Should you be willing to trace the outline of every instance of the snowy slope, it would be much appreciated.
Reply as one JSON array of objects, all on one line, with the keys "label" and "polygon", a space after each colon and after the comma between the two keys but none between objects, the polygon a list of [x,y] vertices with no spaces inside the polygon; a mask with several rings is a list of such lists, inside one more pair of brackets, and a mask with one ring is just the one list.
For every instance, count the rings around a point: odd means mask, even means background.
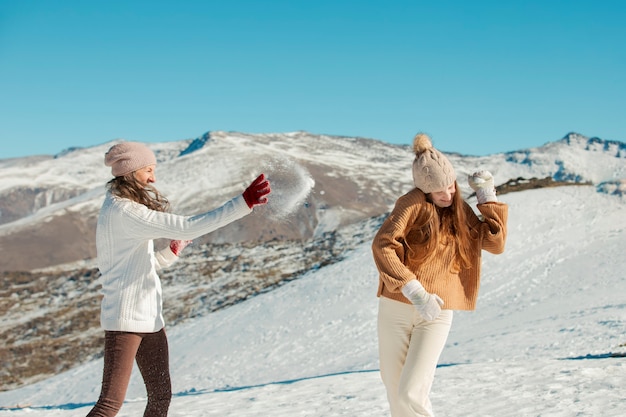
[{"label": "snowy slope", "polygon": [[[505,253],[497,256],[485,254],[481,291],[477,312],[457,312],[431,395],[436,412],[447,417],[490,416],[622,416],[626,407],[626,365],[621,355],[626,350],[625,269],[626,225],[625,198],[598,193],[593,185],[535,190],[503,195],[500,199],[510,205],[509,236]],[[377,371],[376,323],[376,272],[367,243],[341,262],[310,273],[296,281],[232,307],[169,329],[175,397],[169,414],[173,416],[375,416],[388,414],[384,390]],[[0,406],[32,405],[28,408],[0,411],[0,416],[83,416],[97,398],[102,362],[98,360],[34,385],[0,394]],[[121,416],[140,415],[145,403],[145,394],[136,371]]]}]

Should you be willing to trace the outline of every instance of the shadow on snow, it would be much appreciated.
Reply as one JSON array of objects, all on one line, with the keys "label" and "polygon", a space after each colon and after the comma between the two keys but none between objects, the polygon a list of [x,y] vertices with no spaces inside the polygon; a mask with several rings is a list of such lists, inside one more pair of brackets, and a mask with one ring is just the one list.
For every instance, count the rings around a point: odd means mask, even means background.
[{"label": "shadow on snow", "polygon": [[[312,380],[343,375],[380,372],[378,368],[371,370],[350,371],[331,373],[309,377],[305,377],[259,384],[234,387],[228,386],[222,388],[197,390],[194,388],[173,394],[173,397],[184,397],[189,396],[210,394],[215,393],[240,391],[276,385],[288,385],[303,381]],[[70,403],[58,405],[35,406],[25,405],[19,405],[12,407],[0,407],[0,411],[13,411],[26,409],[37,410],[71,410],[86,407],[93,407],[96,402],[88,402],[84,403]],[[462,364],[454,363],[440,364],[436,368],[456,366]],[[129,401],[125,401],[127,404]]]}]

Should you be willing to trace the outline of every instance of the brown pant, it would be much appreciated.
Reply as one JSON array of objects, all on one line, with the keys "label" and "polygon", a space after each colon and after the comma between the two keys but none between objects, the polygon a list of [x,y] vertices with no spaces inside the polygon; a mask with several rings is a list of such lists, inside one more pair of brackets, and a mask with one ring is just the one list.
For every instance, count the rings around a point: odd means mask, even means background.
[{"label": "brown pant", "polygon": [[167,337],[164,329],[154,333],[133,333],[114,331],[105,331],[104,369],[101,392],[98,401],[87,417],[112,417],[116,415],[122,406],[130,379],[134,360],[136,360],[139,369],[143,378],[147,393],[147,405],[143,417],[157,417],[166,416],[172,396],[169,369],[169,358]]}]

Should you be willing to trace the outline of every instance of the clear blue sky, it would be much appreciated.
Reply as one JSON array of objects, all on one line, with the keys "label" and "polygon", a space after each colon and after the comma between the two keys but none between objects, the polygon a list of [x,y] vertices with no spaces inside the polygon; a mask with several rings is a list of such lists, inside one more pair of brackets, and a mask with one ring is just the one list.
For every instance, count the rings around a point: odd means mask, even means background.
[{"label": "clear blue sky", "polygon": [[626,1],[417,1],[323,1],[237,1],[60,1],[0,0],[0,158],[57,153],[68,147],[97,145],[117,138],[155,142],[195,138],[212,129],[253,133],[297,131],[372,138],[408,145],[417,131],[426,131],[440,150],[482,155],[537,146],[559,139],[571,131],[607,139],[626,141]]}]

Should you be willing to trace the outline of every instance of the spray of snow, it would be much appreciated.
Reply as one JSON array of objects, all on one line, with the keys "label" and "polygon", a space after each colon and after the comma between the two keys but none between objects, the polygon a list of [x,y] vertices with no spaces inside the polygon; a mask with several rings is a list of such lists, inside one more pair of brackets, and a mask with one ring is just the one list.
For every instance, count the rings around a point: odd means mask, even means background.
[{"label": "spray of snow", "polygon": [[275,221],[283,220],[287,218],[295,212],[307,198],[315,184],[314,180],[306,168],[305,168],[292,159],[282,157],[280,158],[274,158],[264,163],[263,170],[270,182],[272,191],[268,198],[268,203],[261,208],[267,217]]}]

